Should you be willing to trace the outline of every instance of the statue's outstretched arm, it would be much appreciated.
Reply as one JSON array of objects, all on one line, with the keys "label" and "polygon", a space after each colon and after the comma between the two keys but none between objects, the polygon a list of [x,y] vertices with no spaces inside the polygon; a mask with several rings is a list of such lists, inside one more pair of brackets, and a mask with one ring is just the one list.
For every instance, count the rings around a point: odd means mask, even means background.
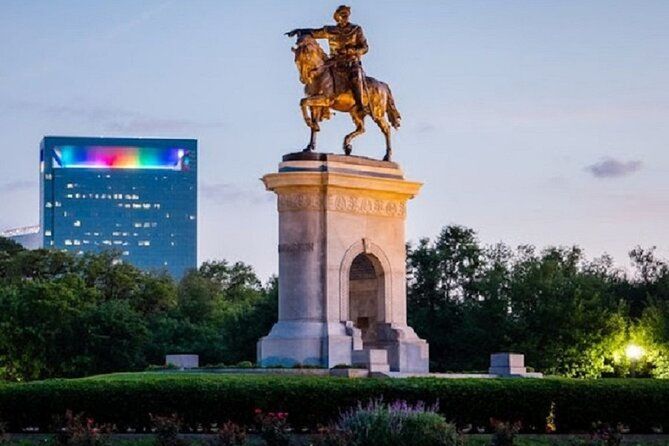
[{"label": "statue's outstretched arm", "polygon": [[299,37],[306,34],[309,34],[318,39],[327,37],[327,35],[324,28],[304,28],[300,29],[294,29],[284,34],[288,36],[288,37],[292,37],[296,35]]}]

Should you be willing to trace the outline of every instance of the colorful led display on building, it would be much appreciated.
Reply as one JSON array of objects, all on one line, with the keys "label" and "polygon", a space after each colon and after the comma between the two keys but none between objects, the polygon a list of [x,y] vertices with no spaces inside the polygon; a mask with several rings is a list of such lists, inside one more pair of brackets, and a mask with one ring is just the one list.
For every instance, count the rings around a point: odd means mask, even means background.
[{"label": "colorful led display on building", "polygon": [[54,168],[91,168],[114,169],[156,169],[181,170],[188,167],[188,152],[181,148],[166,148],[131,146],[95,146],[91,145],[81,146],[68,145],[54,147]]},{"label": "colorful led display on building", "polygon": [[114,250],[122,262],[126,262],[148,271],[166,271],[179,279],[189,270],[197,267],[197,177],[198,157],[197,140],[191,139],[45,136],[40,147],[40,206],[41,246],[81,254]]}]

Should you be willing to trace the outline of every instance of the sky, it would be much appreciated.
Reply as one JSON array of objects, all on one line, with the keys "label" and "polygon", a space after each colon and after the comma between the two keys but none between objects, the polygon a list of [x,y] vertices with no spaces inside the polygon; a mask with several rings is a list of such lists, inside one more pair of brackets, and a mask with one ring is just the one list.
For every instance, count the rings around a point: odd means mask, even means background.
[{"label": "sky", "polygon": [[[669,258],[669,1],[504,0],[374,1],[350,1],[353,22],[362,26],[371,48],[363,61],[366,73],[391,85],[403,126],[394,136],[395,157],[409,179],[425,182],[422,193],[408,204],[407,235],[410,241],[436,236],[444,225],[461,224],[476,230],[482,243],[532,244],[538,247],[580,245],[590,258],[609,253],[622,269],[630,264],[626,253],[635,246],[656,246],[660,255]],[[286,30],[332,24],[332,12],[342,1],[275,1],[171,0],[63,1],[0,0],[0,230],[38,223],[38,147],[43,135],[190,137],[199,140],[199,260],[247,261],[264,279],[277,272],[277,218],[275,198],[258,180],[265,174],[275,171],[283,154],[303,149],[309,137],[298,108],[302,92]],[[340,113],[321,126],[318,151],[340,153],[342,136],[353,128],[348,116]],[[354,154],[381,158],[384,148],[381,133],[368,121],[367,133],[354,141]]]}]

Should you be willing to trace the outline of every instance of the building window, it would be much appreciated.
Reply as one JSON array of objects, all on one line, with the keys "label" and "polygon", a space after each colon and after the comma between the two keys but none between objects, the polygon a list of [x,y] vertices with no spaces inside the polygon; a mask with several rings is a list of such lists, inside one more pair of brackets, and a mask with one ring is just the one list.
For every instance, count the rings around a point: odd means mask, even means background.
[{"label": "building window", "polygon": [[81,222],[80,220],[76,220],[75,222],[74,220],[73,226],[76,227],[81,227]]},{"label": "building window", "polygon": [[45,236],[51,236],[52,234],[51,230],[45,230]]},{"label": "building window", "polygon": [[64,242],[64,243],[66,246],[70,246],[72,245],[72,241],[70,239],[66,239]]}]

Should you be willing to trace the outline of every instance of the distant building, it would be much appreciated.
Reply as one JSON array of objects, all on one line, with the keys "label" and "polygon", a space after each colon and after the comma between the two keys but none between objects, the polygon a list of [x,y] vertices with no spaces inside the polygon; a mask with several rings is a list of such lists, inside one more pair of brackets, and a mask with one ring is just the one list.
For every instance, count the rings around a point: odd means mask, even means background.
[{"label": "distant building", "polygon": [[22,245],[25,249],[37,249],[42,247],[42,236],[40,232],[40,228],[37,224],[36,226],[31,226],[12,229],[4,231],[0,231],[0,237],[4,237]]},{"label": "distant building", "polygon": [[190,139],[55,137],[49,136],[44,138],[41,145],[40,188],[40,219],[42,245],[47,248],[63,249],[77,253],[117,250],[121,255],[123,260],[145,270],[167,270],[175,277],[180,278],[186,270],[197,266],[197,141]]}]

